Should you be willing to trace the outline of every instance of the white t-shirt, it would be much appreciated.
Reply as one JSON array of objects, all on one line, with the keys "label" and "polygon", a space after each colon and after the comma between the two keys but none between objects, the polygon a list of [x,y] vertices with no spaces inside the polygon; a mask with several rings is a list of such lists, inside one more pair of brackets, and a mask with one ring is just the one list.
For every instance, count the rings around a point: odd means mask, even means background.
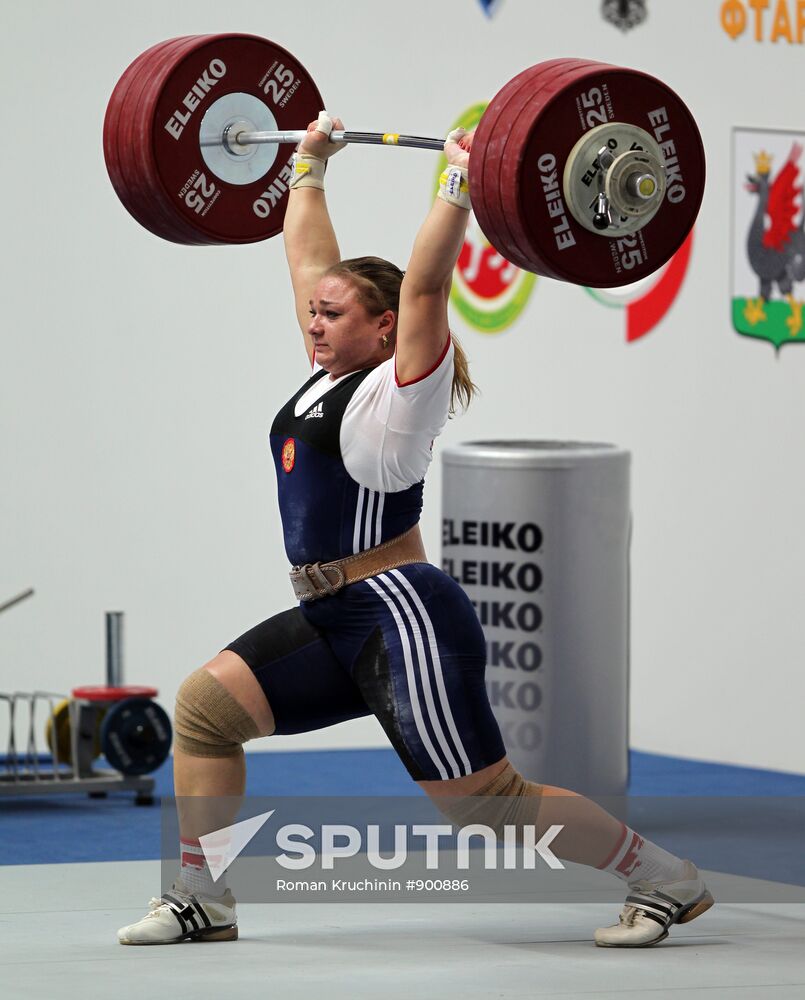
[{"label": "white t-shirt", "polygon": [[[454,351],[450,338],[439,361],[431,371],[410,383],[397,385],[394,357],[371,370],[350,399],[341,424],[340,445],[343,462],[349,475],[363,487],[381,492],[399,492],[422,480],[432,459],[432,443],[445,426],[449,410],[454,364]],[[348,375],[333,380],[326,376],[317,381],[296,403],[294,411],[296,417],[307,411]]]}]

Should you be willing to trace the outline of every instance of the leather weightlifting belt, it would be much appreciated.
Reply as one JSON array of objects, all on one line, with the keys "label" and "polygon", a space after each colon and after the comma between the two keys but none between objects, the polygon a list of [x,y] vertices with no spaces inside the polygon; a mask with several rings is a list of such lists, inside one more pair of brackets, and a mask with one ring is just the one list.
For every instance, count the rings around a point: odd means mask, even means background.
[{"label": "leather weightlifting belt", "polygon": [[301,601],[310,601],[333,595],[344,587],[406,564],[427,561],[418,523],[402,534],[379,545],[339,560],[325,563],[318,562],[292,568],[289,574],[296,598]]}]

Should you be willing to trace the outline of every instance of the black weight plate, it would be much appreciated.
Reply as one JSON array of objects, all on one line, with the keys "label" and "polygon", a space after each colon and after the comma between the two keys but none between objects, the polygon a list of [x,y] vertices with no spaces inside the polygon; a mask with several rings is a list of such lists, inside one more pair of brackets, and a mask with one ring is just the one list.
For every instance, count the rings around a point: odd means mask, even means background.
[{"label": "black weight plate", "polygon": [[162,707],[151,699],[135,697],[126,699],[111,706],[106,715],[102,726],[101,743],[105,757],[111,766],[126,775],[142,775],[154,771],[167,759],[172,741],[172,730],[170,718]]}]

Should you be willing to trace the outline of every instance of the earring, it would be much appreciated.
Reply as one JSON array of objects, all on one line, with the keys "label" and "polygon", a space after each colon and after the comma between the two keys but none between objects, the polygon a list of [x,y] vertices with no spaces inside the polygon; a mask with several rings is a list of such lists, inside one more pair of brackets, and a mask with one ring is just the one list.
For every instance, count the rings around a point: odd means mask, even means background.
[{"label": "earring", "polygon": [[383,348],[387,348],[389,343],[389,338],[387,334],[384,334],[381,339]]}]

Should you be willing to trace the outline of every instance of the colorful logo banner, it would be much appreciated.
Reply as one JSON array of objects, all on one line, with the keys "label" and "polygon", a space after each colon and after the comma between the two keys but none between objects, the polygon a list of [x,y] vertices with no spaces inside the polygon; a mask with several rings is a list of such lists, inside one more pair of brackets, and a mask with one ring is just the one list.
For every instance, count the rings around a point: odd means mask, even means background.
[{"label": "colorful logo banner", "polygon": [[805,133],[779,130],[754,130],[735,128],[733,132],[733,180],[732,319],[735,330],[743,335],[769,341],[778,350],[784,343],[804,343],[802,285],[805,280],[805,215],[802,204],[802,154],[805,143]]},{"label": "colorful logo banner", "polygon": [[604,305],[624,310],[627,344],[643,337],[656,327],[669,311],[680,291],[689,266],[693,244],[693,230],[682,246],[666,264],[655,273],[633,284],[611,289],[585,289],[595,300]]}]

